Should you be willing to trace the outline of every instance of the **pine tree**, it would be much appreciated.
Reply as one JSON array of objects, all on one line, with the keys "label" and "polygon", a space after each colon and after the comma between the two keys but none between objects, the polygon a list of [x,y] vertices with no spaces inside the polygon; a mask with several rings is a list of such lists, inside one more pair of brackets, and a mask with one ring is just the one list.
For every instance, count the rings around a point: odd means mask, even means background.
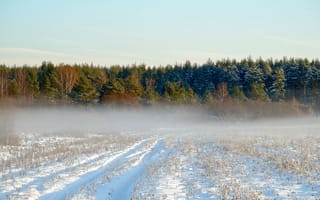
[{"label": "pine tree", "polygon": [[242,101],[248,100],[247,99],[247,98],[244,94],[243,90],[239,87],[237,86],[238,87],[234,87],[231,93],[231,96],[235,99]]},{"label": "pine tree", "polygon": [[126,83],[126,92],[131,95],[140,97],[143,93],[143,88],[139,80],[136,76],[132,75],[130,77],[129,75],[128,81]]},{"label": "pine tree", "polygon": [[148,88],[143,92],[142,99],[142,103],[146,105],[150,105],[155,103],[160,100],[160,95],[154,90],[150,88]]},{"label": "pine tree", "polygon": [[252,83],[250,86],[249,97],[251,99],[259,101],[270,101],[269,97],[265,91],[263,86],[260,84],[256,83]]},{"label": "pine tree", "polygon": [[279,101],[284,100],[285,96],[285,81],[286,81],[283,69],[281,68],[277,68],[273,76],[275,78],[273,78],[274,80],[271,87],[271,91],[270,91],[272,96],[271,96],[273,101]]},{"label": "pine tree", "polygon": [[70,94],[71,97],[75,102],[87,104],[95,101],[99,95],[96,89],[89,79],[87,77],[83,76],[81,76],[78,82],[73,88]]},{"label": "pine tree", "polygon": [[55,99],[54,100],[55,96],[56,91],[57,92],[56,88],[52,87],[51,84],[50,77],[48,76],[47,75],[44,79],[43,85],[42,88],[42,94],[44,94],[45,98],[50,99],[48,100],[54,101]]},{"label": "pine tree", "polygon": [[119,94],[124,94],[126,91],[125,85],[122,79],[116,78],[110,78],[102,87],[102,95]]},{"label": "pine tree", "polygon": [[31,96],[32,99],[37,96],[38,96],[39,92],[39,83],[37,73],[37,69],[35,68],[30,68],[29,67],[28,72],[27,80],[28,86],[27,85],[29,96]]},{"label": "pine tree", "polygon": [[214,102],[214,98],[212,93],[208,90],[206,90],[203,97],[202,102],[204,104],[210,104]]}]

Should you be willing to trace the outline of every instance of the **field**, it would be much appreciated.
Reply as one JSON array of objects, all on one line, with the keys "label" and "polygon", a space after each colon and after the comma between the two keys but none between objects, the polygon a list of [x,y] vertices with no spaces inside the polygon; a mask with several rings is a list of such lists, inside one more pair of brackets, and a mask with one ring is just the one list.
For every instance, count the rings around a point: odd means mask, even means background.
[{"label": "field", "polygon": [[25,133],[19,134],[19,145],[0,145],[0,199],[150,199],[320,199],[320,140],[318,119],[314,119],[311,124],[303,123],[279,123],[273,122],[221,123],[210,128],[202,126],[184,129],[180,128],[158,128],[146,132],[98,133],[76,134],[61,133],[57,134]]}]

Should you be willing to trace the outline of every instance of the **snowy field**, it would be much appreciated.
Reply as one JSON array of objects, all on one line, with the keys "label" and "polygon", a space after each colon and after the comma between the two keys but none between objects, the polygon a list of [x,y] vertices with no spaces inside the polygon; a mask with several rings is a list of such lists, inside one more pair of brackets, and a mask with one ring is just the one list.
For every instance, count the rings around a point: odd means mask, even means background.
[{"label": "snowy field", "polygon": [[[127,126],[128,130],[114,131],[122,127],[113,125],[113,129],[105,132],[100,132],[108,127],[106,122],[100,131],[84,131],[80,134],[74,134],[78,130],[73,129],[69,132],[57,128],[52,132],[40,132],[51,126],[43,122],[40,130],[34,132],[36,125],[27,127],[17,118],[18,126],[14,131],[20,131],[19,138],[19,144],[11,145],[0,145],[0,199],[26,199],[57,200],[61,199],[86,200],[94,199],[103,200],[114,199],[118,200],[133,199],[320,199],[320,126],[319,119],[314,118],[264,121],[210,122],[202,122],[190,120],[183,123],[172,118],[163,118],[174,123],[150,123],[151,114],[150,117],[141,121],[148,122],[147,128],[143,130],[137,126]],[[61,127],[63,119],[60,123],[53,123],[57,127]],[[79,130],[85,129],[79,123]],[[138,118],[130,116],[130,120]],[[28,130],[23,132],[18,128]],[[34,115],[37,121],[41,120]],[[26,124],[32,124],[29,120]],[[137,124],[136,120],[131,124]]]},{"label": "snowy field", "polygon": [[66,136],[53,137],[34,134],[22,134],[20,146],[1,146],[1,160],[0,199],[131,199],[265,199],[320,199],[320,138],[313,136],[298,137],[278,136],[243,136],[239,137],[206,134],[198,137],[188,136],[181,137],[168,134],[155,136],[145,135],[120,134],[112,135],[84,135],[76,137]]}]

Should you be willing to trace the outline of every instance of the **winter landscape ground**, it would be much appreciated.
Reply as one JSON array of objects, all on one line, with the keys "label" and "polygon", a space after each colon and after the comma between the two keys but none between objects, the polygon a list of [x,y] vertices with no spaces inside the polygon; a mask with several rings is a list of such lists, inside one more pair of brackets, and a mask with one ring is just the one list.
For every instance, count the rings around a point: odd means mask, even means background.
[{"label": "winter landscape ground", "polygon": [[[127,130],[107,132],[91,132],[77,134],[61,130],[57,133],[38,132],[33,128],[21,125],[20,128],[31,131],[19,133],[19,145],[0,145],[0,199],[119,199],[320,199],[320,151],[319,118],[310,118],[236,122],[227,122],[203,123],[198,126],[189,126],[177,121],[166,125],[159,123],[144,130],[131,126]],[[20,117],[25,118],[22,113]]]}]

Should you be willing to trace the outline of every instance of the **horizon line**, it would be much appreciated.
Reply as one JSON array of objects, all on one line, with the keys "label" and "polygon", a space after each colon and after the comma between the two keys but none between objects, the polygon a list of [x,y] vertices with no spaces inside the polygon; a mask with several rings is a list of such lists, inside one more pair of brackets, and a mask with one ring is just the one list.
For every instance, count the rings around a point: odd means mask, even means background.
[{"label": "horizon line", "polygon": [[0,65],[8,67],[39,67],[44,63],[50,63],[56,66],[63,65],[70,65],[72,66],[77,65],[84,66],[107,67],[112,67],[117,66],[124,67],[139,66],[143,65],[147,67],[164,67],[169,66],[182,65],[188,62],[192,65],[202,65],[207,63],[210,62],[214,63],[228,60],[234,62],[241,62],[241,61],[250,59],[254,61],[260,61],[258,60],[276,62],[286,59],[289,60],[295,59],[293,60],[303,60],[307,59],[310,62],[315,61],[319,61],[320,63],[320,57],[314,57],[292,56],[285,56],[279,57],[281,56],[273,57],[254,56],[248,55],[250,56],[234,58],[230,57],[214,58],[216,59],[210,58],[210,57],[206,59],[206,61],[199,62],[195,61],[194,63],[191,59],[186,59],[183,61],[176,61],[173,65],[172,63],[162,64],[149,64],[145,62],[134,62],[122,64],[106,64],[96,63],[92,61],[90,62],[84,62],[86,61],[80,62],[54,62],[50,60],[44,60],[40,63],[34,64],[21,64],[23,65],[15,64],[9,64],[4,62],[0,63]]}]

